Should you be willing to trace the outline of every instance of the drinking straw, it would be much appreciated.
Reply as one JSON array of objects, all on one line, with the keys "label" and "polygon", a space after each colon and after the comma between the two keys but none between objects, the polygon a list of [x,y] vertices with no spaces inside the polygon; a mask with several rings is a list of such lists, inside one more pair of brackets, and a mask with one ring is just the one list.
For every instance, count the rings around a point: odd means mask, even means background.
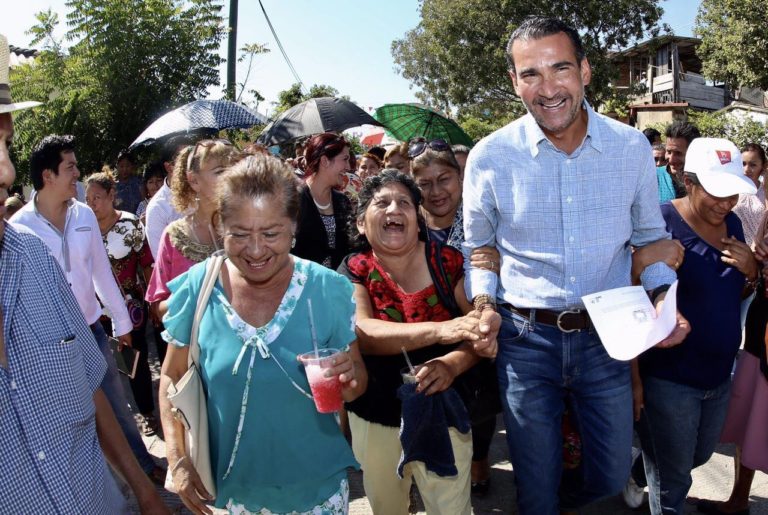
[{"label": "drinking straw", "polygon": [[415,373],[415,369],[412,364],[406,351],[404,347],[401,347],[402,352],[404,356],[410,372],[413,375]]},{"label": "drinking straw", "polygon": [[309,319],[310,328],[313,347],[314,349],[315,357],[319,359],[319,352],[317,342],[316,332],[313,317],[312,304],[311,299],[307,299]]}]

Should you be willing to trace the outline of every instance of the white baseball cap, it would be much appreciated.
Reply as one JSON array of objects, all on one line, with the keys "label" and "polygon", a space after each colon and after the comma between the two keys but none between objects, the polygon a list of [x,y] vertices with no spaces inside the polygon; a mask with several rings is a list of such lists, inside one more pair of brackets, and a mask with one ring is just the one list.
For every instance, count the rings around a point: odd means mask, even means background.
[{"label": "white baseball cap", "polygon": [[757,189],[753,181],[744,175],[740,150],[731,141],[720,138],[695,138],[687,148],[684,171],[695,174],[702,186],[710,195],[723,198],[738,194],[756,194]]}]

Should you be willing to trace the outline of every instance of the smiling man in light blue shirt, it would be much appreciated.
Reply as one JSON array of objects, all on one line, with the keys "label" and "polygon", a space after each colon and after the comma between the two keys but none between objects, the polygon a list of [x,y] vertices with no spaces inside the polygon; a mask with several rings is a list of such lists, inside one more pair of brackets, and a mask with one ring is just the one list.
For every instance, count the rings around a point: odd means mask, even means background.
[{"label": "smiling man in light blue shirt", "polygon": [[[598,498],[621,491],[629,474],[632,430],[632,398],[629,364],[610,359],[592,328],[580,296],[630,284],[631,248],[669,238],[659,210],[654,166],[648,141],[640,132],[595,113],[584,99],[584,87],[591,80],[591,71],[577,32],[556,19],[528,18],[512,35],[507,51],[513,85],[530,113],[485,138],[469,153],[464,183],[465,255],[482,246],[496,247],[501,255],[499,272],[467,267],[466,288],[481,314],[498,307],[503,319],[497,361],[509,447],[517,485],[520,514],[555,515],[560,510],[574,510]],[[562,466],[561,420],[566,396],[570,400],[583,445],[578,481],[561,483]],[[660,261],[646,268],[641,280],[657,304],[663,300],[665,288],[676,279],[675,271]],[[681,316],[674,332],[658,345],[669,346],[681,342],[688,328]]]}]

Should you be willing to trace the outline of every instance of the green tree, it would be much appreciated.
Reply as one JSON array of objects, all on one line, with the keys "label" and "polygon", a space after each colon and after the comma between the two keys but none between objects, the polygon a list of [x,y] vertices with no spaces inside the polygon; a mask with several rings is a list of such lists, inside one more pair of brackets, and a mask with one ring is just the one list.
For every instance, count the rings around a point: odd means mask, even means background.
[{"label": "green tree", "polygon": [[688,114],[690,122],[697,126],[703,137],[725,138],[731,141],[741,148],[748,143],[757,143],[764,146],[768,145],[768,125],[749,118],[740,118],[727,113],[714,113],[702,111],[690,111]]},{"label": "green tree", "polygon": [[52,35],[59,18],[49,11],[37,15],[38,24],[30,30],[34,44],[44,43],[43,51],[35,63],[14,69],[11,78],[14,98],[45,100],[45,105],[18,117],[16,159],[22,174],[26,172],[28,157],[34,145],[48,133],[71,133],[78,138],[78,158],[84,171],[97,170],[103,163],[113,161],[119,150],[128,146],[149,123],[168,110],[206,95],[207,89],[219,83],[219,44],[224,32],[219,12],[221,6],[213,0],[67,0],[67,38],[71,44],[67,52]]},{"label": "green tree", "polygon": [[768,25],[765,21],[768,17],[768,4],[763,0],[703,0],[699,8],[694,30],[695,35],[702,39],[702,43],[697,49],[697,54],[702,60],[704,73],[708,78],[738,86],[750,86],[768,90]]},{"label": "green tree", "polygon": [[[254,58],[258,55],[262,55],[270,52],[270,49],[264,44],[255,43],[244,45],[240,50],[242,55],[238,58],[238,62],[243,62],[248,59],[248,64],[245,78],[242,83],[238,84],[240,91],[236,98],[236,102],[240,102],[245,91],[252,71]],[[254,98],[257,108],[259,103],[265,99],[256,89],[247,90]]]},{"label": "green tree", "polygon": [[328,85],[313,85],[306,94],[302,90],[302,86],[296,82],[289,89],[278,92],[278,101],[275,105],[275,114],[278,114],[300,103],[312,98],[329,97],[337,97],[349,100],[347,95],[339,97],[338,90]]},{"label": "green tree", "polygon": [[421,23],[392,44],[392,51],[398,71],[422,91],[418,94],[423,102],[450,112],[450,106],[459,107],[475,106],[499,110],[518,102],[507,72],[505,49],[509,36],[525,17],[531,14],[552,16],[565,20],[580,32],[593,70],[593,78],[588,93],[594,102],[599,103],[609,90],[608,84],[616,72],[606,56],[609,50],[626,47],[647,35],[658,33],[657,23],[663,11],[658,5],[658,0],[581,0],[570,2],[554,2],[538,0],[420,0]]}]

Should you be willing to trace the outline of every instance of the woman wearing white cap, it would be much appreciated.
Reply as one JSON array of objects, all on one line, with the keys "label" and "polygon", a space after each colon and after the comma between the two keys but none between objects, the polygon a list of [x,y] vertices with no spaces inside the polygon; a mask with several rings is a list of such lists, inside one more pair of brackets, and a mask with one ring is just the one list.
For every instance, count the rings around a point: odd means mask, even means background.
[{"label": "woman wearing white cap", "polygon": [[[745,244],[741,221],[731,212],[741,194],[756,194],[755,184],[743,175],[741,154],[734,144],[724,139],[700,138],[691,142],[686,155],[684,180],[688,195],[660,206],[669,231],[685,248],[684,260],[677,271],[679,280],[677,302],[679,311],[691,323],[691,331],[682,344],[670,349],[651,349],[639,357],[644,406],[638,429],[641,440],[652,514],[681,514],[691,482],[691,470],[707,461],[715,448],[724,422],[729,398],[731,368],[741,342],[740,305],[742,297],[751,294],[758,275],[758,264],[750,248]],[[646,479],[634,476],[635,481],[644,484]]]}]

